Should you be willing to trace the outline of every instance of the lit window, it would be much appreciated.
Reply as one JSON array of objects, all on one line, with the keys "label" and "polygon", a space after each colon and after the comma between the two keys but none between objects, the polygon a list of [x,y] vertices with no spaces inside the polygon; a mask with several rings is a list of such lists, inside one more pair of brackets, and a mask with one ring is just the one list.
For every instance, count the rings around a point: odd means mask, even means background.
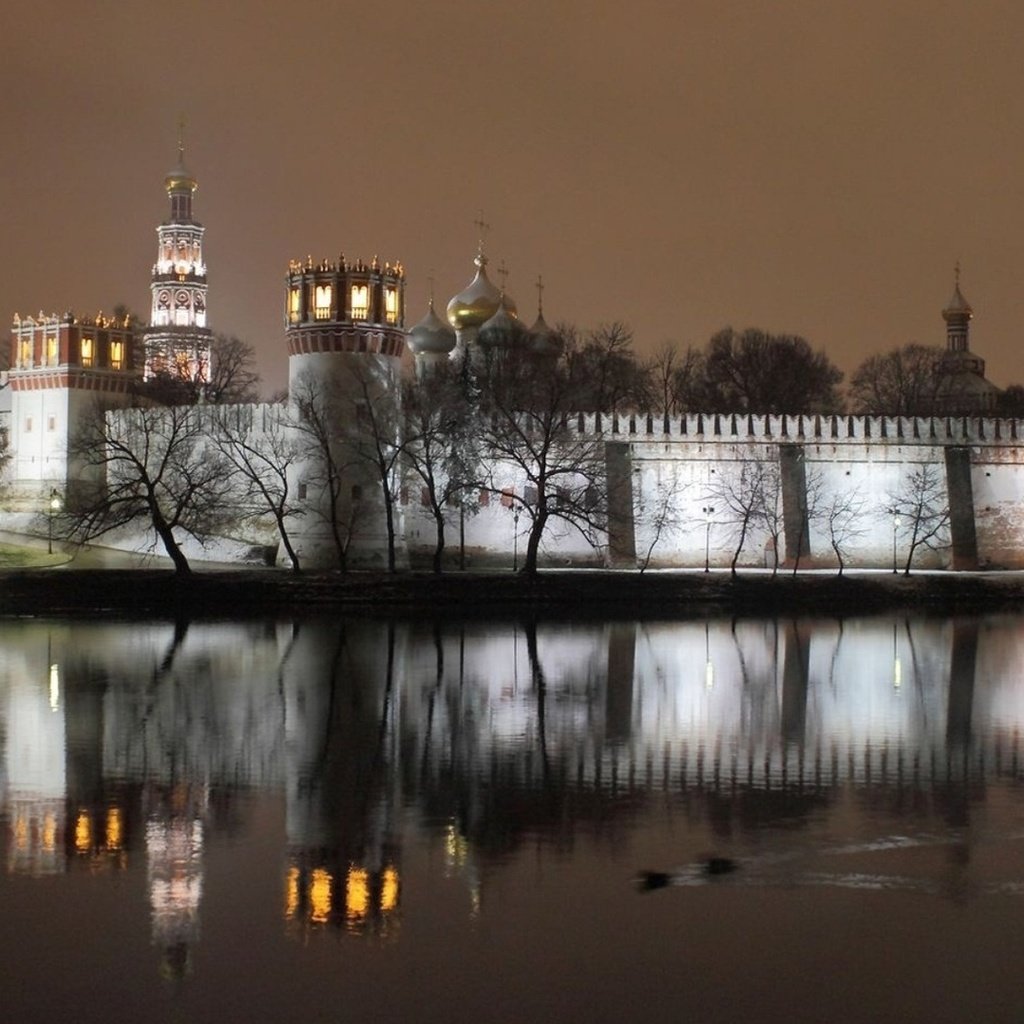
[{"label": "lit window", "polygon": [[332,293],[332,287],[329,285],[316,285],[314,293],[314,300],[315,318],[319,320],[329,319],[331,311]]},{"label": "lit window", "polygon": [[52,336],[47,339],[46,356],[48,365],[56,365],[58,358],[58,340],[56,336]]},{"label": "lit window", "polygon": [[20,344],[19,366],[27,367],[32,365],[32,344],[31,340],[23,339]]},{"label": "lit window", "polygon": [[353,285],[351,289],[351,313],[352,319],[364,320],[368,318],[369,306],[369,293],[367,285],[364,284],[360,285]]},{"label": "lit window", "polygon": [[298,287],[290,288],[289,295],[289,320],[296,323],[300,319],[301,307],[301,291]]},{"label": "lit window", "polygon": [[84,367],[92,367],[94,359],[94,345],[92,337],[82,337],[80,349],[81,353],[81,365]]},{"label": "lit window", "polygon": [[395,325],[398,321],[398,294],[397,289],[388,287],[385,291],[385,310],[387,323]]},{"label": "lit window", "polygon": [[118,370],[122,368],[123,364],[123,342],[119,341],[112,341],[110,349],[110,364],[112,369]]}]

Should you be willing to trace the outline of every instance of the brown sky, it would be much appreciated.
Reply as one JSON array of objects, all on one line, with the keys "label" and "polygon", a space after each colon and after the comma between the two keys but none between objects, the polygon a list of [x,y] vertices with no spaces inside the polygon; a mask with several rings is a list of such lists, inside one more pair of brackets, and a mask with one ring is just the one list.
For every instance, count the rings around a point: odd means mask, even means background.
[{"label": "brown sky", "polygon": [[545,275],[545,316],[587,327],[618,318],[629,323],[643,352],[667,340],[699,344],[727,324],[801,333],[849,372],[865,355],[910,341],[942,343],[941,309],[952,291],[954,263],[961,260],[963,291],[976,309],[971,341],[998,385],[1024,380],[1017,335],[1023,318],[1024,214],[1018,196],[1024,152],[1024,6],[1012,0],[856,0],[721,0],[690,2],[395,0],[368,2],[37,0],[4,9],[0,120],[5,147],[0,225],[6,258],[0,284],[0,313],[108,309],[121,300],[147,315],[156,223],[167,214],[162,178],[174,163],[177,116],[187,117],[187,162],[200,183],[195,212],[207,229],[211,326],[253,342],[269,389],[284,384],[283,279],[289,257],[359,255],[403,260],[408,272],[409,324],[423,313],[432,271],[440,306],[471,279],[479,209],[491,225],[487,252],[510,267],[508,286],[525,319],[533,320],[536,273]]}]

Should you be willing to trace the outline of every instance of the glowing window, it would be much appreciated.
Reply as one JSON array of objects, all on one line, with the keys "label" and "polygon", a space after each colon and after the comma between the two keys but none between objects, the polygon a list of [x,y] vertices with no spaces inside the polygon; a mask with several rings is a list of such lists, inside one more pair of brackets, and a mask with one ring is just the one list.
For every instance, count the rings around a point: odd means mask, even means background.
[{"label": "glowing window", "polygon": [[369,306],[369,293],[367,285],[364,284],[360,285],[353,285],[351,288],[351,315],[353,319],[364,320],[368,318]]},{"label": "glowing window", "polygon": [[316,285],[314,292],[314,304],[315,318],[319,320],[329,319],[331,311],[332,295],[332,287],[329,285]]},{"label": "glowing window", "polygon": [[80,346],[81,358],[81,365],[84,367],[89,367],[93,365],[94,355],[94,345],[92,337],[82,337]]},{"label": "glowing window", "polygon": [[20,349],[19,364],[22,366],[32,366],[32,344],[31,340],[23,339],[20,344]]},{"label": "glowing window", "polygon": [[296,322],[300,319],[301,307],[301,293],[300,288],[296,287],[289,290],[289,318],[291,322]]},{"label": "glowing window", "polygon": [[121,369],[123,365],[123,342],[119,341],[112,341],[110,348],[110,364],[112,369]]},{"label": "glowing window", "polygon": [[397,289],[388,287],[385,291],[385,312],[387,324],[395,324],[398,322],[398,296]]},{"label": "glowing window", "polygon": [[47,364],[53,365],[57,363],[58,355],[58,340],[56,336],[47,337],[46,350]]}]

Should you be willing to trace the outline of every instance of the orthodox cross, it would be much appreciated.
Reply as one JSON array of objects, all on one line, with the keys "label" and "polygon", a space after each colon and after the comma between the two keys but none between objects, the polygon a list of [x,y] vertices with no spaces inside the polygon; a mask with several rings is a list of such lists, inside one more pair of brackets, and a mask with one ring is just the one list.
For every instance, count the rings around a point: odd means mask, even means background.
[{"label": "orthodox cross", "polygon": [[543,307],[542,301],[544,286],[542,278],[542,275],[538,274],[537,281],[534,283],[538,293],[538,315],[542,315]]},{"label": "orthodox cross", "polygon": [[478,230],[478,251],[482,253],[487,233],[490,229],[490,225],[483,220],[483,210],[480,210],[478,219],[474,223]]}]

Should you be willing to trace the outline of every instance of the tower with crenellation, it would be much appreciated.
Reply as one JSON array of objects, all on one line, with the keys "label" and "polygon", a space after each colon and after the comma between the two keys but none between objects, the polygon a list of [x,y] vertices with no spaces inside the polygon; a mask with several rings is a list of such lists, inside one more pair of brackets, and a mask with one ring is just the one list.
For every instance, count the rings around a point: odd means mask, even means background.
[{"label": "tower with crenellation", "polygon": [[303,565],[313,567],[382,566],[387,558],[389,531],[397,540],[396,557],[405,564],[404,539],[397,480],[400,421],[401,361],[407,343],[404,328],[405,274],[401,264],[359,259],[349,260],[342,254],[336,262],[292,261],[287,278],[285,326],[289,357],[289,397],[300,456],[291,469],[290,485],[303,512],[293,538]]}]

